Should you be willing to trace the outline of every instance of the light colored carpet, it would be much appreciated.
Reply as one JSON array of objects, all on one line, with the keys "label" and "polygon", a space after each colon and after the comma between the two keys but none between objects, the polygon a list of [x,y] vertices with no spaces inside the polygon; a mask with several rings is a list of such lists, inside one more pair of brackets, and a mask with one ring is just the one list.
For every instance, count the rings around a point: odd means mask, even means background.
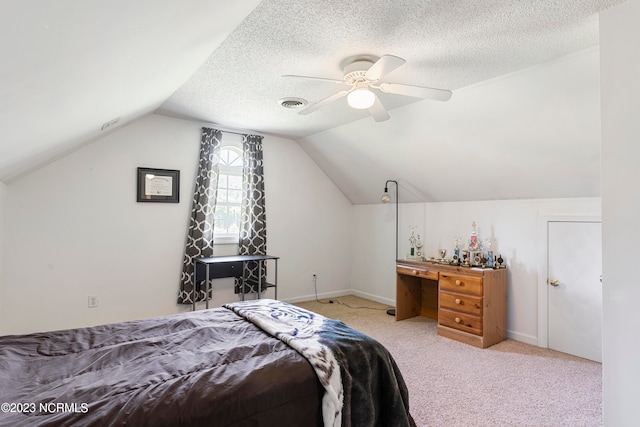
[{"label": "light colored carpet", "polygon": [[436,335],[436,321],[424,318],[413,318],[398,322],[386,313],[388,306],[353,296],[334,298],[332,305],[327,300],[303,302],[296,305],[334,319],[339,319],[348,325],[376,339],[390,351],[401,370],[409,391],[410,411],[418,427],[435,426],[572,426],[602,426],[602,364],[512,340],[508,340],[486,349],[480,349]]}]

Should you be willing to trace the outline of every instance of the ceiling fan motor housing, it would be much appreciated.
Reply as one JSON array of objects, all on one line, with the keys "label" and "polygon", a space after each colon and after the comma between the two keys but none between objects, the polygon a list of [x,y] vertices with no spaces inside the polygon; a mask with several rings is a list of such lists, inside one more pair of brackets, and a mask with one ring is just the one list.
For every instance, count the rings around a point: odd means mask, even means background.
[{"label": "ceiling fan motor housing", "polygon": [[366,72],[375,62],[367,58],[357,58],[352,61],[344,65],[343,69],[344,73],[344,80],[349,83],[353,84],[366,81],[364,76]]}]

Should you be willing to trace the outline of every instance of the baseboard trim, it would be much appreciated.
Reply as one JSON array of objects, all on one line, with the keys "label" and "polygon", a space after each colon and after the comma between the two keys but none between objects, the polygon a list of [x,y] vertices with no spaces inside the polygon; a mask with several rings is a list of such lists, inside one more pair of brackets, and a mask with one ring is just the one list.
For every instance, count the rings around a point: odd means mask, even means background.
[{"label": "baseboard trim", "polygon": [[538,344],[538,337],[513,331],[508,329],[507,334],[507,338],[511,339],[529,344],[536,346],[540,346]]},{"label": "baseboard trim", "polygon": [[[317,294],[317,299],[321,299],[334,298],[351,295],[355,294],[350,290],[342,290],[340,291],[329,292],[321,293]],[[289,303],[304,302],[309,301],[316,300],[316,294],[310,294],[310,295],[282,299],[280,300]]]},{"label": "baseboard trim", "polygon": [[395,300],[386,298],[379,297],[379,296],[355,290],[351,290],[350,294],[353,295],[363,298],[378,302],[380,303],[389,305],[393,307],[395,306]]}]

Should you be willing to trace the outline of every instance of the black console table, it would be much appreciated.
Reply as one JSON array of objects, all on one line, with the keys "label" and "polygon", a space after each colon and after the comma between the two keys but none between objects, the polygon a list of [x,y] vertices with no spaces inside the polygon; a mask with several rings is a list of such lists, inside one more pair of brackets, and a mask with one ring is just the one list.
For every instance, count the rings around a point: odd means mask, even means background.
[{"label": "black console table", "polygon": [[[233,277],[242,278],[241,295],[243,302],[246,296],[244,291],[247,280],[244,273],[245,269],[245,263],[252,261],[258,262],[258,270],[259,274],[257,288],[257,296],[260,298],[261,285],[262,281],[262,267],[267,260],[274,260],[275,264],[274,280],[273,284],[266,283],[266,288],[273,287],[275,293],[274,298],[277,299],[277,278],[278,274],[277,267],[279,257],[268,255],[233,255],[231,256],[219,256],[195,259],[194,264],[194,284],[193,282],[194,296],[197,283],[199,281],[205,280],[206,308],[209,308],[209,301],[208,297],[209,293],[210,280],[215,279]],[[194,312],[196,308],[196,302],[194,297],[193,306]]]}]

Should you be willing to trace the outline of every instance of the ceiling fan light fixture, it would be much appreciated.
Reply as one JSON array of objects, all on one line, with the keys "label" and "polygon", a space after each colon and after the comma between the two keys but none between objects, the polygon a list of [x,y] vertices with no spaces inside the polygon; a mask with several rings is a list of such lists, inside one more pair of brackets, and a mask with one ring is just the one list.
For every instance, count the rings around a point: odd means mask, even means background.
[{"label": "ceiling fan light fixture", "polygon": [[355,109],[368,109],[374,104],[375,100],[375,94],[366,88],[358,88],[349,93],[347,97],[347,102],[349,106]]}]

